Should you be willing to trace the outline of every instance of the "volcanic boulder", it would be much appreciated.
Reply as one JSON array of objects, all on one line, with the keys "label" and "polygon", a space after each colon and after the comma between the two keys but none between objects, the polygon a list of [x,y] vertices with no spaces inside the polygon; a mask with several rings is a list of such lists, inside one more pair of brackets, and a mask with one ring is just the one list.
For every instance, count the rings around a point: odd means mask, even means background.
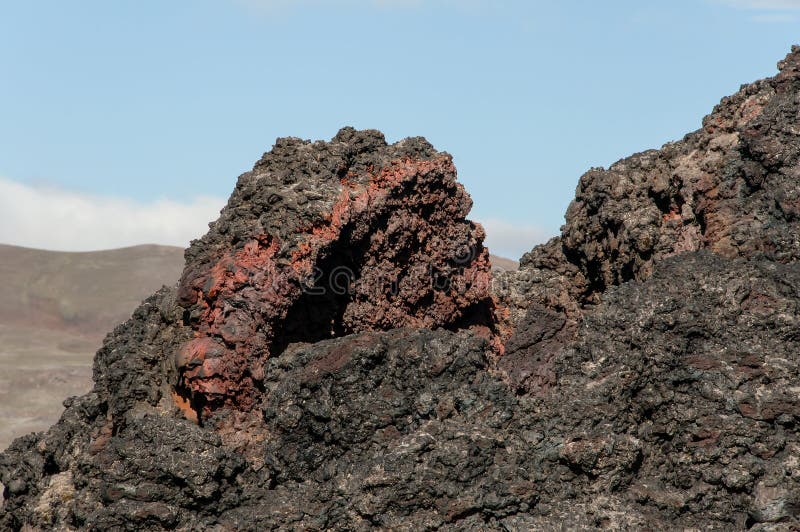
[{"label": "volcanic boulder", "polygon": [[493,336],[493,303],[489,292],[491,279],[488,251],[482,245],[484,230],[465,219],[472,202],[457,180],[451,156],[436,152],[425,140],[416,137],[388,146],[380,132],[344,129],[329,143],[282,139],[255,165],[254,170],[241,176],[229,203],[209,233],[187,250],[187,265],[178,288],[178,303],[186,309],[184,323],[193,330],[191,337],[173,355],[178,375],[177,395],[203,416],[224,405],[247,410],[256,403],[265,361],[293,342],[311,342],[363,331],[386,330],[399,327],[459,329],[473,327],[489,338]]}]

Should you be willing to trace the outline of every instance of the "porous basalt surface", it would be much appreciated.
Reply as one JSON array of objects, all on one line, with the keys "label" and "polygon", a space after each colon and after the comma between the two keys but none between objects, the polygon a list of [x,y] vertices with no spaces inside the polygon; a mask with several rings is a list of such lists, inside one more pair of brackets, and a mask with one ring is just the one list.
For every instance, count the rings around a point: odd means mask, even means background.
[{"label": "porous basalt surface", "polygon": [[[490,287],[482,230],[465,219],[469,204],[448,157],[416,138],[388,146],[378,133],[345,129],[329,144],[282,139],[239,183],[219,221],[186,252],[187,266],[179,285],[156,293],[108,337],[95,359],[95,388],[89,395],[68,400],[64,417],[47,432],[18,439],[0,458],[5,497],[0,527],[11,529],[137,530],[390,529],[462,530],[595,529],[791,530],[800,527],[800,442],[796,433],[800,412],[800,275],[797,218],[800,96],[800,49],[794,48],[776,77],[749,85],[719,105],[698,131],[657,151],[646,152],[583,176],[560,236],[526,254],[518,271],[496,273]],[[338,266],[348,269],[345,290],[320,291]]]},{"label": "porous basalt surface", "polygon": [[258,399],[265,360],[294,342],[311,342],[352,333],[406,327],[477,328],[488,338],[493,336],[493,301],[490,295],[491,268],[482,228],[466,220],[472,201],[455,179],[456,171],[450,156],[436,151],[423,139],[407,139],[389,147],[380,132],[344,129],[329,143],[282,139],[248,173],[241,176],[227,207],[209,233],[187,251],[187,266],[178,288],[179,304],[186,309],[185,323],[194,330],[191,338],[173,355],[179,376],[178,394],[203,418],[222,405],[249,411]]},{"label": "porous basalt surface", "polygon": [[[509,311],[513,324],[523,320],[529,308],[535,315],[541,306],[560,315],[566,324],[557,338],[568,342],[585,311],[598,303],[607,288],[633,280],[645,280],[659,262],[675,254],[707,248],[724,257],[764,258],[783,263],[796,261],[800,255],[800,165],[800,140],[797,122],[800,112],[800,52],[796,47],[779,65],[779,75],[744,86],[735,95],[725,98],[703,122],[703,127],[676,142],[626,158],[606,169],[594,168],[581,177],[560,236],[522,256],[519,271],[499,273],[495,293]],[[549,375],[552,343],[524,345],[510,348],[503,362],[515,385],[529,392],[541,389],[543,375]]]}]

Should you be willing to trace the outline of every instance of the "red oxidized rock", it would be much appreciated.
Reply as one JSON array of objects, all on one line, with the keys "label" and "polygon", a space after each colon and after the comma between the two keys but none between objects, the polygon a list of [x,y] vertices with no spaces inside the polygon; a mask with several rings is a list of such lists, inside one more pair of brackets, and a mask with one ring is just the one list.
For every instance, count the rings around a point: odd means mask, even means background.
[{"label": "red oxidized rock", "polygon": [[176,390],[203,413],[224,405],[246,410],[252,405],[265,360],[292,342],[309,342],[350,333],[406,327],[447,328],[473,327],[478,333],[494,341],[494,312],[490,289],[491,278],[488,252],[483,246],[484,230],[465,218],[471,207],[470,197],[456,181],[456,171],[450,155],[438,153],[422,139],[408,139],[388,147],[379,132],[342,130],[331,143],[310,143],[292,139],[279,140],[274,150],[263,158],[251,173],[243,175],[231,200],[211,232],[189,250],[190,261],[179,288],[179,299],[187,310],[185,322],[195,330],[196,337],[181,348],[175,359],[180,378]]}]

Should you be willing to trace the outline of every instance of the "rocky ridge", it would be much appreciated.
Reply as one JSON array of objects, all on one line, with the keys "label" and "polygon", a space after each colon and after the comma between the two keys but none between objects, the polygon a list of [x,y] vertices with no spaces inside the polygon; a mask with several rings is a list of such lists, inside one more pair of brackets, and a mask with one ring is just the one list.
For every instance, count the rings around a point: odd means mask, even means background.
[{"label": "rocky ridge", "polygon": [[800,48],[793,48],[775,77],[746,86],[719,104],[699,129],[682,140],[583,175],[560,236],[526,254],[518,271],[491,274],[481,228],[466,219],[470,204],[449,157],[418,138],[387,145],[378,132],[344,129],[329,143],[283,139],[240,180],[218,222],[186,252],[187,265],[178,287],[161,289],[108,337],[95,359],[94,391],[68,401],[64,417],[47,432],[18,439],[0,458],[0,478],[7,488],[0,525],[7,528],[220,530],[279,528],[343,529],[440,529],[667,528],[780,530],[800,526],[800,467],[798,463],[800,284],[798,217],[800,210]]}]

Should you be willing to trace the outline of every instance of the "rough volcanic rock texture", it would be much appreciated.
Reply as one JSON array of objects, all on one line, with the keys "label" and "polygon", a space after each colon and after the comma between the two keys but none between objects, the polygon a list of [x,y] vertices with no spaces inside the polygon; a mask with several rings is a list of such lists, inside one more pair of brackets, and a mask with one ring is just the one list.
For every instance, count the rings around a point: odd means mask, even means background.
[{"label": "rough volcanic rock texture", "polygon": [[[656,266],[655,273],[643,283],[629,283],[604,293],[603,303],[586,316],[572,345],[557,352],[552,363],[557,385],[538,400],[544,435],[557,434],[552,444],[558,446],[559,463],[570,469],[561,479],[584,498],[576,508],[566,504],[559,493],[551,513],[539,523],[551,523],[559,516],[572,525],[601,525],[619,511],[639,526],[662,528],[686,527],[736,529],[776,522],[798,527],[800,485],[798,481],[798,397],[795,391],[800,375],[800,335],[800,268],[797,263],[784,265],[762,259],[750,261],[726,259],[704,251],[675,256]],[[598,500],[607,506],[601,511],[596,510]]]},{"label": "rough volcanic rock texture", "polygon": [[[699,131],[658,151],[644,153],[583,177],[561,236],[527,254],[519,271],[498,273],[491,294],[481,283],[489,270],[479,228],[465,220],[467,198],[454,181],[451,161],[418,138],[387,146],[377,133],[343,130],[331,144],[284,140],[240,181],[226,210],[211,232],[187,252],[187,266],[179,287],[158,292],[108,338],[95,359],[95,390],[69,402],[62,420],[47,432],[18,439],[0,458],[0,480],[7,486],[0,526],[103,530],[357,529],[465,530],[592,529],[790,530],[800,528],[800,395],[800,272],[795,215],[800,135],[795,135],[800,97],[800,49],[793,49],[777,77],[750,85],[721,103]],[[345,290],[320,292],[336,266],[348,268]],[[374,293],[386,271],[398,282]]]},{"label": "rough volcanic rock texture", "polygon": [[186,323],[195,331],[191,339],[176,352],[175,359],[181,383],[178,391],[203,415],[224,404],[248,410],[257,398],[265,359],[294,342],[311,342],[355,332],[406,327],[480,327],[485,335],[491,335],[493,305],[489,292],[491,278],[488,252],[482,247],[483,229],[465,219],[472,201],[455,179],[456,170],[449,155],[436,152],[423,138],[407,139],[389,147],[379,132],[343,129],[330,143],[283,139],[247,173],[241,176],[227,207],[209,233],[187,251],[187,266],[178,289],[179,302],[187,311]]},{"label": "rough volcanic rock texture", "polygon": [[798,121],[800,111],[798,70],[800,53],[793,53],[779,67],[783,70],[777,77],[746,86],[736,94],[723,100],[713,113],[704,120],[703,128],[679,142],[620,161],[607,170],[592,170],[581,178],[575,200],[569,208],[563,242],[566,255],[587,271],[591,288],[599,292],[606,286],[649,275],[655,262],[676,253],[706,248],[726,257],[759,256],[782,262],[796,260],[800,255],[798,228],[800,210]]},{"label": "rough volcanic rock texture", "polygon": [[779,75],[744,86],[737,93],[724,99],[703,122],[703,128],[659,149],[643,152],[615,163],[607,170],[598,167],[582,175],[559,238],[524,255],[521,268],[567,278],[562,289],[536,290],[538,298],[551,307],[572,308],[571,299],[581,304],[595,302],[606,287],[649,276],[655,263],[673,254],[706,248],[727,257],[763,256],[784,263],[800,257],[799,206],[800,108],[800,51],[796,47],[779,65]]},{"label": "rough volcanic rock texture", "polygon": [[[8,492],[3,525],[16,528],[27,522],[44,527],[159,529],[367,528],[372,527],[504,529],[539,527],[695,527],[724,530],[771,523],[798,524],[798,477],[797,399],[800,268],[759,259],[749,263],[702,252],[681,255],[662,263],[648,280],[612,289],[581,325],[574,344],[558,352],[553,363],[556,385],[539,397],[516,396],[486,369],[487,342],[468,332],[400,330],[347,336],[314,344],[294,345],[266,363],[264,392],[258,406],[265,428],[246,456],[214,432],[164,410],[139,404],[126,410],[114,429],[106,404],[113,399],[94,393],[71,402],[62,421],[46,434],[18,440],[0,461]],[[123,375],[142,372],[153,365],[129,352],[109,374],[108,388],[121,389]],[[111,337],[102,355],[124,349],[148,330],[128,324]],[[163,300],[153,299],[138,319],[163,328]]]},{"label": "rough volcanic rock texture", "polygon": [[[511,325],[523,321],[530,306],[540,305],[563,316],[567,328],[560,335],[568,341],[585,308],[598,303],[607,288],[627,281],[646,279],[660,260],[686,251],[709,249],[724,257],[761,257],[784,263],[800,258],[800,111],[800,50],[796,47],[779,65],[778,76],[743,86],[739,92],[724,99],[703,122],[703,128],[659,150],[646,151],[617,162],[608,169],[594,168],[580,178],[574,201],[569,206],[561,236],[523,256],[519,272],[498,273],[497,294],[509,311]],[[539,390],[543,374],[552,375],[548,362],[553,350],[537,345],[508,350],[505,364],[514,382],[526,390]]]}]

